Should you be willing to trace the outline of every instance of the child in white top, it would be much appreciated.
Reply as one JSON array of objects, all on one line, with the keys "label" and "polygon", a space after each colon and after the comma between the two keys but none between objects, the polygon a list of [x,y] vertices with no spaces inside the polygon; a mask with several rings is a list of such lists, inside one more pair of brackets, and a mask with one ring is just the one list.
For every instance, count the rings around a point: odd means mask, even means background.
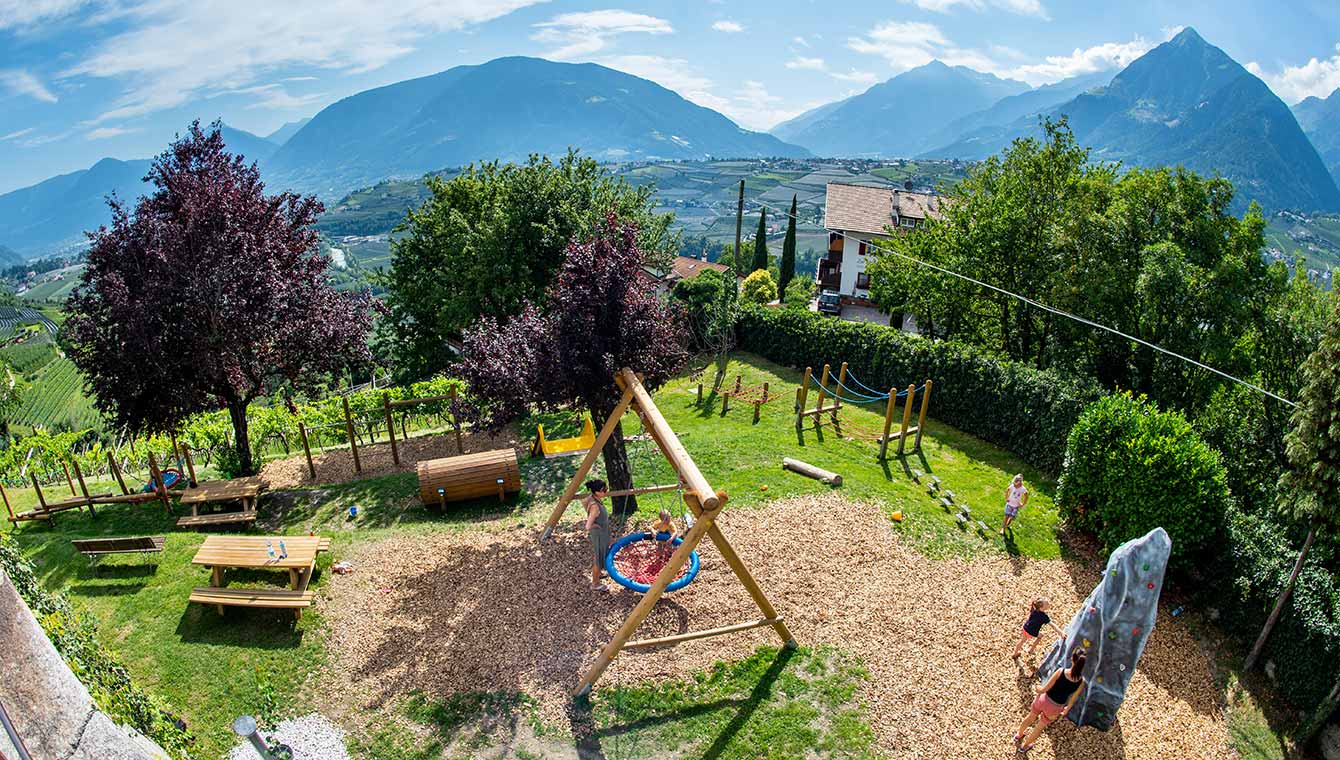
[{"label": "child in white top", "polygon": [[1011,524],[1018,515],[1020,510],[1029,502],[1029,492],[1024,484],[1022,474],[1016,474],[1005,492],[1004,522],[1000,533],[1003,537],[1009,529]]}]

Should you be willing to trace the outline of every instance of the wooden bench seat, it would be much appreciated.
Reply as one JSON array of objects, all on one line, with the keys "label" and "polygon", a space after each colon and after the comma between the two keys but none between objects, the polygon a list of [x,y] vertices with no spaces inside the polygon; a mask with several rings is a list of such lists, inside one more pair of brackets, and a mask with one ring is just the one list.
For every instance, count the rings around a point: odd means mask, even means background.
[{"label": "wooden bench seat", "polygon": [[131,553],[162,553],[165,542],[165,536],[145,536],[141,537],[127,537],[72,540],[72,544],[76,550],[85,556],[95,559],[105,555]]},{"label": "wooden bench seat", "polygon": [[186,516],[178,519],[177,527],[195,527],[247,522],[254,522],[257,518],[257,513],[253,511],[242,511],[240,512],[225,512],[200,515]]},{"label": "wooden bench seat", "polygon": [[228,588],[204,587],[195,587],[189,598],[189,602],[215,605],[220,615],[224,613],[224,607],[229,606],[268,609],[293,609],[296,619],[300,619],[302,610],[311,607],[315,592],[308,590]]}]

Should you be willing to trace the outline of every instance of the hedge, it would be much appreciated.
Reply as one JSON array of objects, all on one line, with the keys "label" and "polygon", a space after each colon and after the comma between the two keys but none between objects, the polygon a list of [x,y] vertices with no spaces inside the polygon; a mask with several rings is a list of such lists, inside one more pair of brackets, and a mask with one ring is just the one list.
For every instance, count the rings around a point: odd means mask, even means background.
[{"label": "hedge", "polygon": [[0,534],[0,570],[4,571],[65,662],[88,690],[97,706],[115,722],[130,726],[151,739],[174,757],[189,760],[193,757],[189,750],[194,738],[185,730],[178,727],[159,701],[142,690],[132,681],[127,671],[97,638],[95,623],[74,609],[63,596],[47,592],[37,580],[31,564],[22,557],[12,539],[6,534]]},{"label": "hedge", "polygon": [[930,412],[933,418],[1008,450],[1044,472],[1057,476],[1061,469],[1069,431],[1085,407],[1105,394],[1092,380],[1072,378],[992,356],[977,348],[950,341],[934,341],[884,326],[831,319],[812,312],[787,309],[743,308],[737,327],[740,348],[793,368],[814,367],[816,372],[827,362],[835,368],[845,360],[860,381],[876,389],[902,388],[929,378],[934,381]]}]

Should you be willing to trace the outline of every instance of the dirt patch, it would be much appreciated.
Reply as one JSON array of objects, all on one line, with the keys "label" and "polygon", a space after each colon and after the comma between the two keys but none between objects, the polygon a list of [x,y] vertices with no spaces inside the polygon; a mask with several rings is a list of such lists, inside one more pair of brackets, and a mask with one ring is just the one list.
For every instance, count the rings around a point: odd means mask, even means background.
[{"label": "dirt patch", "polygon": [[[901,544],[881,512],[835,495],[792,499],[758,510],[728,512],[721,525],[802,644],[830,643],[860,656],[872,673],[863,697],[882,748],[894,758],[1012,757],[1010,738],[1032,695],[1035,678],[1008,658],[1030,599],[1050,595],[1058,623],[1065,623],[1097,581],[1101,567],[1093,563],[1018,559],[929,560]],[[415,688],[438,697],[471,690],[517,690],[537,697],[545,720],[564,725],[569,690],[640,597],[629,591],[602,596],[586,590],[587,542],[571,523],[543,545],[531,529],[393,538],[355,550],[356,574],[334,580],[323,603],[331,622],[334,676],[363,709],[393,702]],[[1064,720],[1041,740],[1033,756],[1074,759],[1221,758],[1231,756],[1221,700],[1212,680],[1211,665],[1186,627],[1163,611],[1113,731],[1077,730]],[[701,551],[703,568],[697,581],[661,602],[638,633],[643,638],[755,619],[759,613],[710,544]],[[721,659],[740,659],[761,645],[778,643],[770,628],[687,643],[671,650],[626,652],[607,670],[602,685],[690,675]]]},{"label": "dirt patch", "polygon": [[[316,480],[311,479],[305,457],[299,449],[297,456],[267,463],[262,469],[261,476],[267,481],[269,489],[276,490],[321,484],[334,484],[408,471],[415,471],[418,461],[459,455],[454,434],[417,437],[396,441],[401,465],[395,465],[389,443],[381,443],[358,447],[362,473],[355,472],[352,454],[348,448],[313,453],[313,461],[316,471]],[[511,430],[497,434],[479,433],[465,433],[462,437],[464,454],[509,447],[527,446]],[[524,456],[527,451],[519,451],[519,455]]]}]

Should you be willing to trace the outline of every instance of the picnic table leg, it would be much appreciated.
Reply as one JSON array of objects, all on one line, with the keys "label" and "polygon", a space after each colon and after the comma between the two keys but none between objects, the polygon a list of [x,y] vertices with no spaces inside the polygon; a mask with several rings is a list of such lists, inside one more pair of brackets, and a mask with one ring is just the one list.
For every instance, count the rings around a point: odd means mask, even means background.
[{"label": "picnic table leg", "polygon": [[[217,588],[223,588],[223,568],[220,566],[211,566],[211,585]],[[220,604],[216,605],[219,616],[224,615],[224,605]]]}]

